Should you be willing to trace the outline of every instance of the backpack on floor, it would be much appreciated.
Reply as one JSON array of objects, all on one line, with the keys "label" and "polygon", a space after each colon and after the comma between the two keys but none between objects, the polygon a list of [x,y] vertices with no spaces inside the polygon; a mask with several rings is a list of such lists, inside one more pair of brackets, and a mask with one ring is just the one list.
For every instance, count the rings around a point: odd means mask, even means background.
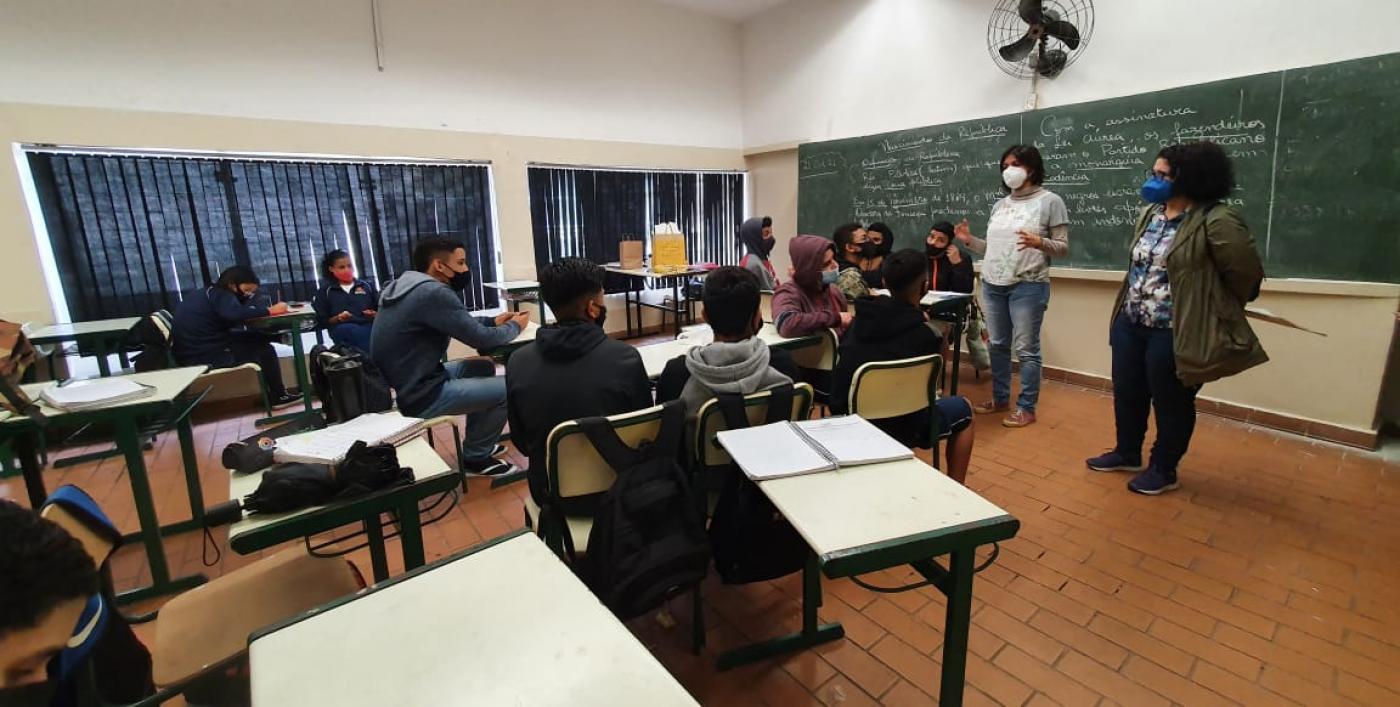
[{"label": "backpack on floor", "polygon": [[312,348],[309,367],[313,390],[322,403],[327,422],[333,424],[345,422],[365,413],[388,411],[393,407],[392,392],[386,378],[365,353],[353,347],[338,345],[329,348],[319,345]]},{"label": "backpack on floor", "polygon": [[[604,417],[581,419],[578,424],[605,462],[615,470],[617,479],[599,500],[585,555],[574,563],[579,574],[599,599],[623,621],[659,607],[665,600],[698,584],[708,572],[709,554],[702,519],[688,479],[677,460],[686,421],[684,403],[674,401],[663,406],[661,427],[656,439],[632,449],[622,441]],[[567,529],[563,532],[572,556],[572,543]]]},{"label": "backpack on floor", "polygon": [[[763,491],[734,464],[723,471],[725,478],[710,522],[709,536],[717,573],[725,584],[740,584],[774,579],[802,569],[809,553],[808,546],[788,520],[782,516]],[[717,395],[717,403],[725,419],[727,429],[742,429],[750,426],[741,394]],[[793,395],[792,385],[785,385],[771,390],[766,424],[789,420]]]}]

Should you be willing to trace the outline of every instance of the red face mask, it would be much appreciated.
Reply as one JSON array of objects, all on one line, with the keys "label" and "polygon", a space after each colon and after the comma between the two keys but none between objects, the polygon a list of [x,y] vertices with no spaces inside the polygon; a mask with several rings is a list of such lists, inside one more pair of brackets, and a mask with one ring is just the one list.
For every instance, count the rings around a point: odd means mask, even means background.
[{"label": "red face mask", "polygon": [[333,273],[336,279],[343,284],[351,284],[354,280],[354,274],[353,269],[347,268],[346,269],[333,271]]}]

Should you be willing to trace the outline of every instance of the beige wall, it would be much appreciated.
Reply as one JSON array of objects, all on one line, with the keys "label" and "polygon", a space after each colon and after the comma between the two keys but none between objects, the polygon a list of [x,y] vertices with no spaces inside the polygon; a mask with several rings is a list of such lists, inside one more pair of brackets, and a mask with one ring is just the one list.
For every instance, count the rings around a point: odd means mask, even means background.
[{"label": "beige wall", "polygon": [[[0,103],[0,145],[31,143],[128,148],[149,148],[484,160],[491,161],[505,278],[532,278],[535,270],[526,174],[527,163],[538,162],[687,169],[743,169],[744,159],[738,149],[680,147],[631,143],[539,138],[414,129],[370,127],[195,115]],[[17,166],[7,155],[0,166],[0,239],[5,257],[0,269],[0,316],[13,320],[47,322],[54,318],[40,266],[30,215],[21,191]],[[609,320],[610,331],[624,324],[620,309]]]},{"label": "beige wall", "polygon": [[798,185],[796,147],[790,147],[766,151],[751,151],[744,157],[749,174],[749,187],[752,197],[751,213],[755,216],[770,216],[773,220],[774,234],[778,241],[769,257],[780,280],[786,281],[790,260],[788,253],[788,243],[797,233],[797,186]]},{"label": "beige wall", "polygon": [[[1267,281],[1257,305],[1287,318],[1304,327],[1326,333],[1326,338],[1258,321],[1253,326],[1272,360],[1266,365],[1205,387],[1201,397],[1361,431],[1375,431],[1386,365],[1393,343],[1395,313],[1400,302],[1400,285],[1283,280]],[[1110,375],[1110,356],[1107,340],[1108,315],[1123,272],[1053,269],[1051,299],[1042,334],[1045,366],[1106,378]],[[796,149],[748,155],[753,192],[753,213],[773,215],[778,233],[785,239],[794,232],[796,220],[797,174]],[[786,253],[786,239],[776,249]]]}]

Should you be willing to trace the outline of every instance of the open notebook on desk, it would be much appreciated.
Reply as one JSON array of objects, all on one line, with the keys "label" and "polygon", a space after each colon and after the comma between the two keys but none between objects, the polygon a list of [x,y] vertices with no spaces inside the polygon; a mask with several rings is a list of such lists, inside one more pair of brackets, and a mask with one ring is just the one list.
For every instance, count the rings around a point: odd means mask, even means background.
[{"label": "open notebook on desk", "polygon": [[155,387],[121,377],[97,378],[96,379],[76,380],[67,384],[53,385],[42,390],[40,396],[43,402],[55,408],[70,411],[90,410],[120,403],[148,396],[155,392]]},{"label": "open notebook on desk", "polygon": [[364,414],[344,423],[309,432],[282,437],[276,440],[274,459],[278,462],[298,462],[318,464],[338,464],[356,441],[363,441],[372,446],[379,444],[397,444],[410,438],[419,432],[424,421],[420,418],[406,417],[397,412]]},{"label": "open notebook on desk", "polygon": [[718,432],[717,439],[748,477],[756,481],[835,470],[842,467],[856,466],[912,458],[912,451],[861,417],[852,415],[795,422],[780,422],[761,426]]}]

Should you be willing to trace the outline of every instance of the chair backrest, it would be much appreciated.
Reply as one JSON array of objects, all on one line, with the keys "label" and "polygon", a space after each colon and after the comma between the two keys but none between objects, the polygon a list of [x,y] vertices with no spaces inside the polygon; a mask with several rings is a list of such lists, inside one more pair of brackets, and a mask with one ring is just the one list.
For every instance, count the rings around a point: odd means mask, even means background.
[{"label": "chair backrest", "polygon": [[40,513],[41,517],[53,522],[62,528],[79,541],[99,569],[106,561],[115,547],[112,541],[89,526],[85,520],[61,504],[53,503],[43,507]]},{"label": "chair backrest", "polygon": [[770,290],[765,290],[760,292],[760,310],[763,322],[773,322],[772,304],[775,293]]},{"label": "chair backrest", "polygon": [[937,386],[941,375],[942,359],[937,353],[923,356],[891,361],[869,362],[859,367],[853,377],[848,400],[849,412],[873,420],[897,417],[930,408],[937,398]]},{"label": "chair backrest", "polygon": [[834,370],[837,361],[838,351],[838,336],[835,330],[826,329],[816,333],[821,339],[820,344],[792,350],[792,355],[795,362],[799,367],[807,369],[826,371]]},{"label": "chair backrest", "polygon": [[[616,478],[615,470],[603,460],[576,421],[570,419],[555,426],[547,438],[546,465],[549,488],[561,499],[603,492],[610,488]],[[606,418],[623,442],[633,448],[656,438],[661,428],[662,406],[656,406],[642,410],[611,416]]]},{"label": "chair backrest", "polygon": [[[696,460],[701,467],[721,466],[731,464],[733,460],[726,450],[714,441],[717,433],[728,429],[718,401],[712,398],[704,403],[698,412],[695,424],[694,450]],[[745,412],[751,425],[762,425],[767,418],[771,391],[761,391],[744,397]],[[793,385],[792,409],[788,419],[801,421],[809,417],[813,398],[813,387],[807,383]]]}]

